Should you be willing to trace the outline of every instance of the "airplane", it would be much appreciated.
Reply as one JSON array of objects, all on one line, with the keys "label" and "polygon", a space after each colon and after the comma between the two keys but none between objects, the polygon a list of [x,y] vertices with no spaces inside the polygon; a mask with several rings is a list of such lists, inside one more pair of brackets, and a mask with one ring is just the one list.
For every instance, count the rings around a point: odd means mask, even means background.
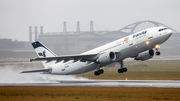
[{"label": "airplane", "polygon": [[27,73],[40,72],[46,74],[67,75],[71,75],[84,73],[89,72],[95,70],[94,75],[97,76],[104,73],[103,67],[107,65],[112,63],[117,62],[120,64],[120,68],[118,69],[118,73],[120,73],[127,72],[127,68],[125,67],[124,66],[123,60],[127,58],[134,58],[134,60],[139,60],[144,61],[153,58],[154,54],[159,55],[160,55],[160,50],[159,52],[160,45],[166,41],[172,34],[172,30],[165,27],[152,27],[154,28],[149,28],[138,32],[127,36],[109,43],[104,45],[88,51],[81,54],[70,55],[58,56],[54,53],[52,51],[39,41],[33,42],[32,45],[34,48],[38,56],[38,58],[32,59],[30,59],[31,63],[33,61],[41,61],[44,67],[44,69],[36,70],[24,71],[20,73]]}]

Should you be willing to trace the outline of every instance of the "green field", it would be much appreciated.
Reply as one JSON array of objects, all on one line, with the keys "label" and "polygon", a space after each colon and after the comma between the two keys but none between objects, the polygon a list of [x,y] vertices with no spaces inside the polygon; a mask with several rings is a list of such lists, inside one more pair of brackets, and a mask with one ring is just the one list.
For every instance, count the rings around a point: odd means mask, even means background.
[{"label": "green field", "polygon": [[119,67],[118,66],[114,67],[104,67],[104,74],[103,74],[99,76],[94,76],[94,71],[83,74],[77,75],[79,76],[91,79],[107,79],[126,80],[124,79],[133,80],[180,80],[180,60],[150,60],[148,61],[125,61],[125,65],[128,69],[128,72],[123,73],[119,74],[117,71]]}]

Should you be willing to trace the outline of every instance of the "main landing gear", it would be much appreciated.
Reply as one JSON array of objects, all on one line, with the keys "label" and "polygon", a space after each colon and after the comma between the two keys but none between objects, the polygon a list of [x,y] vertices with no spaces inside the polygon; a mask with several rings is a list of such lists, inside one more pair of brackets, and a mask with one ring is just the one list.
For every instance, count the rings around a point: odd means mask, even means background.
[{"label": "main landing gear", "polygon": [[127,68],[120,68],[122,69],[118,69],[118,73],[120,73],[127,72]]},{"label": "main landing gear", "polygon": [[118,62],[120,63],[121,67],[122,68],[118,69],[118,73],[120,73],[127,72],[127,68],[125,67],[124,69],[123,66],[124,66],[123,61]]},{"label": "main landing gear", "polygon": [[102,69],[100,69],[96,71],[95,70],[94,75],[97,76],[104,73],[104,70]]},{"label": "main landing gear", "polygon": [[104,73],[104,70],[102,69],[100,69],[100,64],[97,64],[97,71],[94,72],[94,75],[97,76]]}]

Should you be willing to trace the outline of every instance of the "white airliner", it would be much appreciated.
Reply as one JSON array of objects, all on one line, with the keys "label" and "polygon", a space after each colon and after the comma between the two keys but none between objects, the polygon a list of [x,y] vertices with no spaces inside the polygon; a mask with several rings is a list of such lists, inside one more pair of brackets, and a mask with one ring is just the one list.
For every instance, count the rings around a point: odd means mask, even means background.
[{"label": "white airliner", "polygon": [[[58,56],[55,54],[49,49],[44,45],[41,42],[37,41],[33,43],[32,44],[38,56],[38,58],[32,59],[30,59],[31,63],[33,61],[41,61],[45,68],[40,70],[23,71],[22,73],[40,72],[48,74],[66,75],[70,75],[84,73],[94,70],[96,70],[93,75],[99,75],[104,73],[104,69],[101,69],[102,67],[112,63],[117,62],[121,64],[121,66],[119,70],[118,68],[118,73],[120,73],[127,72],[127,68],[123,67],[123,60],[126,58],[133,58],[136,60],[140,60],[142,61],[147,60],[153,57],[155,53],[156,55],[160,55],[160,52],[157,50],[159,49],[161,44],[167,40],[172,34],[172,30],[169,29],[165,27],[156,27],[152,28],[146,29],[136,33],[117,40],[112,42],[88,51],[81,54],[73,55],[62,56]],[[154,52],[153,48],[155,48],[155,52]]]}]

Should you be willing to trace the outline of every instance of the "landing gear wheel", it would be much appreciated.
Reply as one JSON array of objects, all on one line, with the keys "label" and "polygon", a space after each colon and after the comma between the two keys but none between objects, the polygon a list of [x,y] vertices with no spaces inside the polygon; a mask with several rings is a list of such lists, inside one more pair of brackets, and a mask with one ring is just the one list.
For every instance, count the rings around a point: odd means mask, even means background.
[{"label": "landing gear wheel", "polygon": [[94,73],[95,77],[97,74],[96,70]]},{"label": "landing gear wheel", "polygon": [[100,75],[100,72],[99,71],[95,71],[94,74],[95,76]]},{"label": "landing gear wheel", "polygon": [[158,51],[157,50],[156,55],[160,55],[160,52]]},{"label": "landing gear wheel", "polygon": [[95,77],[96,76],[104,73],[104,70],[102,69],[100,69],[94,72]]},{"label": "landing gear wheel", "polygon": [[101,69],[99,70],[100,74],[103,74],[105,72],[103,71],[105,70]]},{"label": "landing gear wheel", "polygon": [[127,72],[127,68],[123,68],[124,64],[123,61],[120,61],[119,63],[121,67],[120,68],[119,70],[118,68],[118,73],[120,73]]},{"label": "landing gear wheel", "polygon": [[118,69],[118,73],[120,73],[127,72],[127,68],[121,68],[123,69]]},{"label": "landing gear wheel", "polygon": [[123,70],[123,72],[127,72],[127,68],[122,68]]},{"label": "landing gear wheel", "polygon": [[123,73],[123,70],[122,69],[118,69],[118,73]]}]

